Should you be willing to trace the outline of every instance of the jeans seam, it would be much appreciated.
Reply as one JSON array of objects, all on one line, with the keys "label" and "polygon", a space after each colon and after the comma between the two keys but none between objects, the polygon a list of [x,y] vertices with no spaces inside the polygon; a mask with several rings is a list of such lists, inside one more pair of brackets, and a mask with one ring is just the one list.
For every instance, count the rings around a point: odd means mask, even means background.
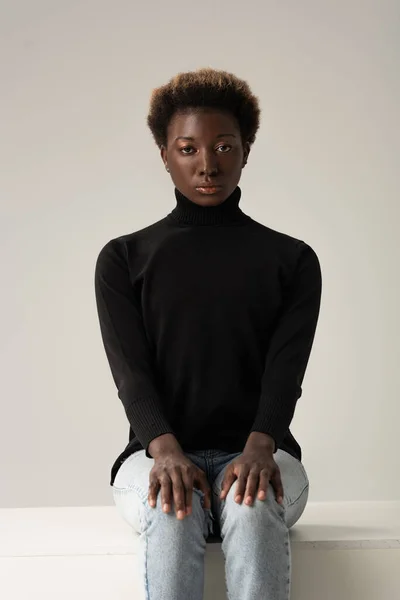
[{"label": "jeans seam", "polygon": [[139,516],[141,528],[141,534],[144,542],[143,563],[144,584],[145,590],[145,596],[146,600],[150,600],[149,592],[148,569],[148,538],[147,531],[148,527],[147,516],[147,510],[146,501],[140,487],[135,485],[129,485],[129,486],[122,488],[115,486],[113,488],[117,494],[127,494],[132,492],[136,494],[141,502],[144,510],[139,510]]},{"label": "jeans seam", "polygon": [[289,508],[298,502],[304,493],[309,487],[309,484],[307,483],[297,498],[293,501],[288,504],[287,504],[285,508]]},{"label": "jeans seam", "polygon": [[113,489],[118,493],[127,493],[131,491],[132,491],[136,492],[143,504],[146,509],[146,498],[144,494],[142,493],[142,489],[138,486],[134,485],[130,485],[123,488],[119,488],[118,486],[113,485]]},{"label": "jeans seam", "polygon": [[148,540],[147,529],[148,527],[146,511],[145,509],[143,512],[143,516],[144,517],[140,516],[144,541],[144,558],[143,556],[144,564],[144,574],[145,584],[146,596],[146,600],[150,600],[149,592],[148,569]]}]

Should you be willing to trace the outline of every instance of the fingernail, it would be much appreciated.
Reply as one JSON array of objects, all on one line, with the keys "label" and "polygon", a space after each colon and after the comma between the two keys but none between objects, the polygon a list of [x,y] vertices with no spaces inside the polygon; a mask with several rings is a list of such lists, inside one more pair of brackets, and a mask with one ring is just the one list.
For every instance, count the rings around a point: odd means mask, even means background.
[{"label": "fingernail", "polygon": [[165,512],[169,512],[169,504],[164,504],[163,509]]},{"label": "fingernail", "polygon": [[264,491],[260,491],[258,496],[259,498],[260,499],[266,498],[265,497],[265,493]]},{"label": "fingernail", "polygon": [[246,499],[246,504],[251,504],[252,502],[252,497],[250,496],[249,495]]},{"label": "fingernail", "polygon": [[183,510],[179,510],[178,513],[178,519],[183,519],[185,516],[185,514]]},{"label": "fingernail", "polygon": [[240,502],[241,498],[240,494],[239,496],[238,494],[235,498],[236,503],[237,502]]}]

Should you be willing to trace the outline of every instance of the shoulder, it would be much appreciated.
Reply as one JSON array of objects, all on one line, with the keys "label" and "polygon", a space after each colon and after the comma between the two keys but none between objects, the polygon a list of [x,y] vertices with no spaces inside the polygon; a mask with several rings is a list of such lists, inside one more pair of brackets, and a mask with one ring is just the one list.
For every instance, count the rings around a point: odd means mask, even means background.
[{"label": "shoulder", "polygon": [[135,231],[112,238],[103,245],[98,253],[97,259],[97,263],[102,261],[111,259],[118,260],[126,260],[134,254],[140,253],[158,242],[168,231],[166,218],[163,218],[155,223]]},{"label": "shoulder", "polygon": [[290,263],[296,263],[300,260],[311,258],[318,261],[318,258],[315,249],[307,242],[303,238],[298,238],[289,234],[269,227],[252,219],[250,219],[250,225],[254,234],[264,241],[270,250],[274,250],[277,254]]}]

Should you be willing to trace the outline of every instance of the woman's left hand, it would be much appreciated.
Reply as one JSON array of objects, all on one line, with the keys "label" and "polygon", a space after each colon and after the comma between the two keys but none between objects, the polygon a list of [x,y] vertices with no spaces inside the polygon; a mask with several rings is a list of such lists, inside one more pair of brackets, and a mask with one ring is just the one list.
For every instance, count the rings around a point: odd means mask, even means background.
[{"label": "woman's left hand", "polygon": [[225,498],[233,483],[237,478],[237,484],[235,496],[235,502],[241,504],[244,497],[246,505],[251,505],[258,492],[258,499],[265,500],[268,488],[270,482],[275,491],[277,501],[282,505],[284,492],[279,468],[273,457],[273,450],[256,448],[245,448],[242,454],[235,459],[227,466],[222,484],[221,499]]}]

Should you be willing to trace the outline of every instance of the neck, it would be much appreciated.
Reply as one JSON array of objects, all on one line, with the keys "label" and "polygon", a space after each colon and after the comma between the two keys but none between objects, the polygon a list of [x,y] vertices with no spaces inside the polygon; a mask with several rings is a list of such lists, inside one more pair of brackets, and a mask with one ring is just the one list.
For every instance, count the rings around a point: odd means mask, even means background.
[{"label": "neck", "polygon": [[202,206],[195,203],[190,200],[185,196],[175,187],[175,194],[177,205],[169,215],[181,224],[198,226],[205,225],[215,225],[242,224],[250,218],[239,208],[239,203],[241,196],[241,189],[237,186],[228,198],[222,203],[216,206]]}]

